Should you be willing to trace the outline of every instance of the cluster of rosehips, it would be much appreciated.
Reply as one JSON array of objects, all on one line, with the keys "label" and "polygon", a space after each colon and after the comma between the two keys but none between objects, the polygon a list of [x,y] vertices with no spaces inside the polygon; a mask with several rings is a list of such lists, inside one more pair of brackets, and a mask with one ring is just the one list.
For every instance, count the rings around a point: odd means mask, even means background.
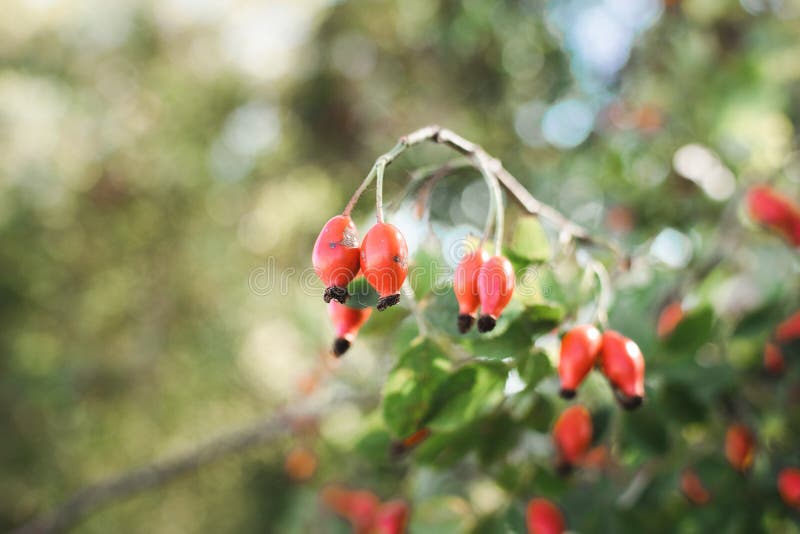
[{"label": "cluster of rosehips", "polygon": [[472,327],[479,307],[481,311],[477,324],[478,331],[482,333],[493,330],[500,315],[511,299],[515,286],[515,276],[512,264],[508,259],[501,255],[490,256],[482,249],[465,255],[455,269],[453,285],[455,295],[459,305],[458,328],[461,333],[465,333]]},{"label": "cluster of rosehips", "polygon": [[785,362],[783,354],[783,347],[800,339],[800,311],[798,311],[777,326],[770,339],[766,344],[764,349],[763,358],[764,366],[769,373],[778,374],[782,373],[785,367]]},{"label": "cluster of rosehips", "polygon": [[625,409],[633,409],[642,404],[644,393],[645,362],[641,351],[635,342],[616,331],[608,330],[601,334],[599,330],[591,325],[581,325],[573,328],[562,338],[558,368],[561,385],[560,393],[563,398],[570,399],[575,396],[576,390],[593,367],[597,366],[606,377],[612,387],[618,401]]},{"label": "cluster of rosehips", "polygon": [[788,242],[795,247],[800,247],[800,207],[790,199],[766,185],[760,185],[751,188],[747,194],[747,206],[751,217],[758,223],[782,236]]},{"label": "cluster of rosehips", "polygon": [[391,500],[383,503],[374,493],[364,490],[350,490],[336,485],[326,487],[322,493],[322,500],[331,510],[349,521],[355,534],[402,534],[406,531],[410,513],[408,505],[402,500]]},{"label": "cluster of rosehips", "polygon": [[408,274],[408,248],[402,233],[393,225],[379,221],[368,231],[360,245],[357,230],[351,218],[343,214],[332,218],[325,224],[314,245],[312,256],[312,263],[316,273],[325,286],[324,299],[329,305],[329,314],[338,334],[332,351],[338,356],[344,353],[349,347],[358,330],[372,313],[370,308],[357,309],[344,306],[348,298],[347,286],[361,273],[369,284],[378,292],[380,298],[377,304],[378,312],[399,303],[400,289]]},{"label": "cluster of rosehips", "polygon": [[[746,473],[751,467],[755,459],[756,449],[756,439],[754,433],[746,426],[740,423],[735,423],[728,427],[725,438],[725,456],[730,465],[739,472]],[[780,496],[787,505],[800,510],[800,469],[792,467],[787,467],[782,469],[778,475],[776,485]],[[707,504],[711,499],[711,493],[706,489],[697,473],[691,469],[686,469],[681,473],[680,484],[681,490],[689,501],[697,505]]]}]

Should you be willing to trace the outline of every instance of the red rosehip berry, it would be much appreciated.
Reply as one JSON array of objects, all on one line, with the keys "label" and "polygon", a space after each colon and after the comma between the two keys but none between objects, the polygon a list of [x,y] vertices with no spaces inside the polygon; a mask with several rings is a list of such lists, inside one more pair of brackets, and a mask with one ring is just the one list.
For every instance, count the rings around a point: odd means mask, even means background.
[{"label": "red rosehip berry", "polygon": [[728,429],[726,433],[725,446],[725,454],[728,461],[735,469],[743,472],[748,470],[754,461],[756,444],[754,436],[750,429],[741,424],[733,424]]},{"label": "red rosehip berry", "polygon": [[526,521],[528,534],[562,534],[566,528],[564,519],[559,509],[553,503],[546,499],[542,498],[534,498],[529,501],[526,510]]},{"label": "red rosehip berry", "polygon": [[796,247],[800,247],[800,208],[793,201],[766,185],[754,186],[748,191],[746,200],[750,216],[758,223],[775,231]]},{"label": "red rosehip berry", "polygon": [[471,328],[474,321],[474,316],[480,304],[480,296],[478,286],[478,275],[483,264],[488,258],[488,254],[482,250],[467,253],[456,268],[454,274],[453,287],[456,298],[459,305],[458,328],[461,333],[465,333]]},{"label": "red rosehip berry", "polygon": [[681,473],[680,480],[680,488],[685,497],[693,504],[701,506],[707,504],[711,499],[711,495],[705,487],[702,481],[697,474],[691,469],[686,469]]},{"label": "red rosehip berry", "polygon": [[365,236],[361,248],[361,267],[364,275],[368,282],[381,296],[376,309],[380,311],[399,303],[399,291],[408,273],[408,251],[406,242],[401,232],[394,226],[388,223],[379,222],[372,227]]},{"label": "red rosehip berry", "polygon": [[779,343],[786,344],[794,340],[800,339],[800,310],[786,319],[778,325],[775,331],[775,338]]},{"label": "red rosehip berry", "polygon": [[481,307],[481,316],[477,324],[479,332],[487,332],[494,329],[496,321],[511,299],[515,286],[515,276],[512,265],[508,259],[502,256],[494,256],[485,261],[478,272],[478,288]]},{"label": "red rosehip berry", "polygon": [[391,500],[381,505],[376,514],[373,529],[374,534],[403,534],[406,530],[409,519],[410,513],[408,505],[404,502],[399,500]]},{"label": "red rosehip berry", "polygon": [[778,345],[768,342],[765,346],[763,356],[764,367],[769,373],[777,375],[783,372],[785,364],[782,352]]},{"label": "red rosehip berry", "polygon": [[657,334],[658,338],[663,339],[667,338],[672,333],[683,318],[683,310],[680,302],[673,302],[664,307],[664,308],[659,315],[657,326]]},{"label": "red rosehip berry", "polygon": [[581,325],[570,330],[561,341],[560,355],[558,367],[558,372],[561,382],[560,396],[567,399],[575,397],[575,391],[594,365],[601,346],[602,338],[601,333],[593,325]]},{"label": "red rosehip berry", "polygon": [[356,227],[350,217],[345,215],[337,215],[329,220],[324,226],[315,243],[312,254],[312,263],[317,275],[326,287],[324,295],[325,302],[329,302],[333,299],[343,303],[347,300],[347,285],[355,278],[359,271],[360,261],[360,252]]},{"label": "red rosehip berry", "polygon": [[380,502],[377,496],[368,491],[352,491],[339,486],[328,486],[322,490],[322,499],[329,509],[346,519],[351,523],[353,530],[356,534],[368,534],[373,528],[376,514],[380,506]]},{"label": "red rosehip berry", "polygon": [[784,468],[780,473],[778,479],[778,490],[784,502],[790,506],[800,510],[800,469],[796,468]]},{"label": "red rosehip berry", "polygon": [[558,465],[560,470],[567,472],[581,461],[591,444],[593,433],[593,429],[591,417],[587,409],[581,405],[575,405],[564,410],[557,420],[554,426],[552,436],[555,447],[558,453]]},{"label": "red rosehip berry", "polygon": [[644,386],[645,364],[641,351],[636,343],[616,331],[610,330],[603,333],[602,346],[599,362],[601,370],[613,387],[618,400],[625,409],[634,409],[642,404],[644,397]]},{"label": "red rosehip berry", "polygon": [[372,311],[371,308],[356,309],[333,300],[328,305],[328,314],[335,330],[336,337],[333,346],[332,351],[335,356],[341,356],[349,349],[359,330],[369,317]]}]

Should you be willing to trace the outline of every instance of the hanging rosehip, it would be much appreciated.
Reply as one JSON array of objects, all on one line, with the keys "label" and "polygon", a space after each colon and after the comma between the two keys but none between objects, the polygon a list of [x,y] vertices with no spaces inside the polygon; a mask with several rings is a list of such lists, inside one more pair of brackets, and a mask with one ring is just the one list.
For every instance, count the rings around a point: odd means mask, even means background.
[{"label": "hanging rosehip", "polygon": [[745,426],[741,424],[733,424],[728,429],[726,434],[725,449],[726,458],[731,465],[736,469],[743,472],[748,470],[754,461],[756,443],[753,433]]},{"label": "hanging rosehip", "polygon": [[645,394],[644,388],[645,363],[641,351],[636,343],[616,331],[610,330],[603,334],[600,358],[600,368],[611,384],[620,403],[625,409],[634,409],[641,405]]},{"label": "hanging rosehip", "polygon": [[494,256],[485,261],[478,272],[478,288],[481,307],[481,316],[478,321],[478,331],[483,333],[494,329],[496,321],[512,297],[515,286],[515,277],[512,265],[508,259],[502,256]]},{"label": "hanging rosehip", "polygon": [[403,534],[406,530],[410,513],[408,505],[404,502],[399,500],[391,500],[381,505],[376,514],[373,529],[374,534]]},{"label": "hanging rosehip", "polygon": [[800,510],[800,469],[794,468],[784,468],[780,473],[778,479],[778,490],[784,502],[790,506]]},{"label": "hanging rosehip", "polygon": [[329,220],[325,225],[316,240],[312,254],[312,263],[317,275],[326,287],[324,294],[324,301],[329,303],[332,299],[344,303],[348,296],[346,286],[358,275],[360,260],[360,252],[356,227],[350,217],[345,215],[337,215]]},{"label": "hanging rosehip", "polygon": [[488,255],[484,250],[469,252],[459,263],[454,272],[453,288],[459,307],[458,328],[461,333],[466,333],[471,328],[474,321],[474,316],[480,304],[480,296],[478,286],[478,275],[483,263],[488,259]]},{"label": "hanging rosehip", "polygon": [[763,357],[764,367],[769,373],[777,375],[783,372],[785,364],[782,352],[779,346],[771,342],[767,342],[764,349]]},{"label": "hanging rosehip", "polygon": [[534,498],[529,501],[526,510],[526,521],[528,534],[562,534],[566,528],[564,519],[559,509],[553,503],[546,499],[542,498]]},{"label": "hanging rosehip", "polygon": [[710,501],[711,496],[699,477],[692,469],[686,469],[681,473],[680,480],[680,488],[685,497],[692,503],[696,505],[705,505]]},{"label": "hanging rosehip", "polygon": [[566,472],[581,461],[591,444],[593,432],[591,417],[587,409],[581,405],[576,405],[566,409],[559,417],[554,425],[552,437],[556,449],[558,453],[558,465],[560,469]]},{"label": "hanging rosehip", "polygon": [[782,322],[777,327],[775,331],[775,338],[779,343],[786,344],[796,340],[800,339],[800,311],[798,311]]},{"label": "hanging rosehip", "polygon": [[747,204],[750,215],[757,222],[780,234],[789,242],[795,246],[800,246],[800,207],[786,197],[766,185],[752,187],[747,194]]},{"label": "hanging rosehip", "polygon": [[406,242],[401,232],[394,226],[388,223],[379,222],[372,227],[365,236],[361,248],[361,266],[364,276],[372,287],[379,293],[380,297],[376,308],[380,311],[399,303],[399,291],[408,273],[408,252]]},{"label": "hanging rosehip", "polygon": [[349,349],[359,330],[369,317],[372,311],[371,307],[359,309],[348,306],[333,300],[328,305],[328,314],[335,330],[336,337],[332,349],[333,354],[338,357],[342,355]]},{"label": "hanging rosehip", "polygon": [[683,318],[683,312],[681,302],[672,302],[663,308],[659,316],[657,324],[657,335],[660,339],[664,339],[672,333]]},{"label": "hanging rosehip", "polygon": [[602,337],[599,331],[593,325],[581,325],[570,330],[563,338],[561,342],[560,355],[558,367],[558,372],[561,382],[560,394],[564,398],[569,399],[575,397],[575,391],[594,365],[601,346]]}]

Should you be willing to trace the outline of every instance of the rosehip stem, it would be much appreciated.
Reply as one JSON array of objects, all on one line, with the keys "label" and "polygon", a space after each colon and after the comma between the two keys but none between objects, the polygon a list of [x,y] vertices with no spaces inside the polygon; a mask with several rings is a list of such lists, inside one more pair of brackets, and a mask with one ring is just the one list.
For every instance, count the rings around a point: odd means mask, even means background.
[{"label": "rosehip stem", "polygon": [[476,152],[474,156],[475,163],[486,181],[490,195],[490,202],[489,211],[482,241],[487,239],[491,226],[492,215],[495,219],[494,234],[494,244],[495,254],[502,254],[502,245],[504,226],[504,213],[502,197],[502,192],[498,181],[496,177],[489,169],[484,156],[480,153]]},{"label": "rosehip stem", "polygon": [[604,328],[607,328],[608,318],[608,311],[611,305],[613,299],[612,286],[609,274],[603,264],[595,260],[590,260],[587,265],[587,269],[594,273],[597,278],[599,289],[599,295],[596,302],[594,314],[595,321]]}]

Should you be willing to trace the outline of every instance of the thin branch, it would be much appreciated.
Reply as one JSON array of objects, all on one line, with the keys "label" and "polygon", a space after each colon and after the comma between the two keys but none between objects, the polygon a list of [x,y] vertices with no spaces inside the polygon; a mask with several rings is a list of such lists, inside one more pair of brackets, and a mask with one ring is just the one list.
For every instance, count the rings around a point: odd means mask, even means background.
[{"label": "thin branch", "polygon": [[[297,419],[318,415],[324,406],[338,404],[327,400],[315,399],[287,408],[282,409],[255,423],[228,434],[222,435],[191,451],[132,470],[82,489],[48,513],[36,518],[12,531],[12,534],[37,534],[65,532],[101,508],[113,502],[128,498],[143,491],[164,485],[183,475],[189,474],[212,462],[285,437],[291,432],[290,424]],[[348,398],[354,400],[364,396]]]},{"label": "thin branch", "polygon": [[431,125],[419,129],[401,138],[396,146],[378,158],[365,179],[348,203],[343,213],[349,214],[360,196],[375,176],[379,167],[382,171],[407,149],[427,141],[444,145],[472,159],[478,171],[484,165],[528,213],[544,218],[555,226],[561,235],[568,235],[580,242],[605,248],[611,251],[622,264],[626,258],[624,252],[614,243],[599,236],[594,235],[582,226],[570,220],[554,208],[538,200],[508,171],[503,166],[501,161],[487,153],[483,148],[451,131],[436,125]]}]

